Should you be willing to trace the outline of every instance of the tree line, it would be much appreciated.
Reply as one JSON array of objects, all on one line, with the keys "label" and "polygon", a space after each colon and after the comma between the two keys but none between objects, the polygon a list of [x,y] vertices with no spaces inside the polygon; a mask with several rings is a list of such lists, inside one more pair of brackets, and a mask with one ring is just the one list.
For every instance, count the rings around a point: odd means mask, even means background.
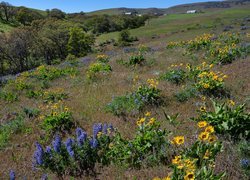
[{"label": "tree line", "polygon": [[84,12],[67,14],[58,9],[54,9],[43,11],[36,10],[23,7],[15,7],[6,2],[0,2],[0,21],[7,23],[15,24],[17,26],[11,32],[0,33],[0,75],[13,74],[31,69],[43,63],[52,64],[54,60],[61,61],[65,59],[69,55],[73,55],[76,57],[80,57],[84,56],[91,51],[95,41],[95,36],[105,33],[116,31],[121,31],[125,29],[130,29],[139,27],[145,25],[146,20],[150,18],[150,16],[146,15],[140,17],[135,15],[131,16],[117,15],[86,15]]}]

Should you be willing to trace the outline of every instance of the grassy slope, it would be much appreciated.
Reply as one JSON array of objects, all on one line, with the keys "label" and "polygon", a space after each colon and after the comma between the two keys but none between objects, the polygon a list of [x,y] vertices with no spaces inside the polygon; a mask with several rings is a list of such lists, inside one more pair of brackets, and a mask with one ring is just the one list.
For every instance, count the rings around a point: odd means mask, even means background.
[{"label": "grassy slope", "polygon": [[[126,122],[109,114],[105,113],[104,106],[111,101],[112,97],[118,95],[122,95],[133,89],[133,80],[134,75],[140,75],[140,80],[144,81],[148,78],[157,78],[154,72],[164,72],[172,63],[190,63],[194,64],[199,63],[204,60],[195,61],[185,56],[180,52],[173,50],[166,50],[165,45],[166,41],[174,40],[191,39],[200,34],[206,32],[210,32],[212,28],[200,28],[187,31],[187,25],[192,26],[197,23],[206,25],[213,22],[215,18],[220,17],[223,21],[226,24],[213,29],[213,33],[220,33],[225,25],[231,25],[231,19],[237,23],[232,25],[238,30],[240,24],[247,14],[246,10],[235,9],[231,11],[224,11],[219,13],[214,13],[190,15],[173,15],[152,20],[148,26],[138,29],[132,30],[132,34],[141,37],[145,37],[139,42],[151,47],[157,49],[155,53],[146,55],[146,58],[156,62],[151,66],[146,66],[135,69],[126,68],[116,63],[117,59],[123,58],[127,59],[129,55],[124,53],[120,48],[115,49],[111,48],[115,55],[111,57],[111,64],[113,71],[109,76],[104,78],[96,83],[90,84],[85,82],[85,76],[86,66],[80,67],[80,75],[73,79],[69,77],[59,79],[51,82],[52,87],[49,89],[63,88],[65,92],[69,93],[69,99],[65,101],[72,111],[77,122],[85,129],[91,133],[91,126],[97,122],[112,122],[125,136],[130,137],[134,132],[136,118],[131,118]],[[42,132],[38,125],[42,122],[39,120],[29,120],[27,126],[32,130],[29,132],[23,132],[12,136],[9,147],[0,152],[0,161],[6,163],[0,163],[0,177],[7,177],[10,169],[14,169],[19,177],[21,175],[33,179],[38,179],[41,174],[40,172],[33,172],[31,168],[32,153],[34,152],[34,142],[39,139]],[[176,129],[174,129],[174,134],[178,134],[190,136],[195,129],[194,123],[187,119],[196,115],[196,103],[200,101],[199,99],[192,99],[185,103],[179,103],[174,100],[173,94],[182,88],[166,82],[161,82],[159,88],[163,90],[164,97],[167,104],[163,107],[168,114],[181,113],[181,125]],[[250,82],[250,57],[243,59],[239,59],[231,64],[223,66],[216,66],[217,69],[229,75],[226,85],[232,91],[234,99],[238,102],[245,102],[249,96]],[[132,179],[136,177],[139,179],[151,179],[156,176],[164,177],[167,173],[167,167],[158,167],[139,170],[125,170],[114,167],[105,168],[99,176],[98,174],[98,179]],[[226,170],[230,172],[230,179],[241,179],[241,173],[235,162],[238,161],[237,157],[233,148],[229,147],[218,157],[217,166],[217,170]],[[18,102],[8,104],[0,99],[0,117],[16,112],[21,111],[23,106],[30,107],[37,107],[42,104],[42,100],[26,99],[23,94]],[[159,119],[164,119],[161,108],[148,109]],[[115,38],[116,32],[99,37],[99,41],[106,38]],[[151,39],[152,34],[160,35],[162,38]],[[168,126],[167,122],[163,121],[163,126]],[[95,55],[89,55],[92,60]],[[176,33],[170,34],[175,31]],[[185,29],[185,31],[180,30]]]},{"label": "grassy slope", "polygon": [[0,32],[7,32],[13,29],[14,27],[9,24],[7,24],[3,22],[0,21]]},{"label": "grassy slope", "polygon": [[[212,27],[213,23],[216,19],[220,18],[224,23],[229,24],[230,21],[241,17],[246,17],[250,15],[249,12],[249,7],[242,9],[228,9],[214,12],[210,12],[199,14],[173,14],[150,20],[145,26],[137,29],[134,29],[130,30],[131,34],[131,35],[136,36],[140,38],[148,38],[154,35],[161,35],[173,32],[180,31],[184,31],[188,29],[186,28],[191,28],[196,26],[196,24],[198,24],[204,27],[204,29]],[[113,38],[117,39],[118,35],[118,32],[114,32],[112,33],[104,34],[100,36],[97,38],[97,42],[102,42],[110,39]]]}]

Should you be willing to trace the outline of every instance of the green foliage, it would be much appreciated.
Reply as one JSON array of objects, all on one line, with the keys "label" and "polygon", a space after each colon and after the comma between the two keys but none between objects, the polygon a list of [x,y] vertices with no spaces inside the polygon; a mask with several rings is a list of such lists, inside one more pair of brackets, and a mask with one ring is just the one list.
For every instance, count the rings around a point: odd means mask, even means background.
[{"label": "green foliage", "polygon": [[181,146],[185,143],[184,136],[175,136],[172,142],[180,152],[178,156],[176,156],[172,159],[172,163],[171,167],[172,171],[168,177],[168,178],[175,179],[214,179],[221,180],[225,175],[225,173],[215,174],[215,159],[218,154],[222,151],[222,143],[218,141],[215,135],[213,126],[208,125],[206,121],[202,121],[198,123],[198,127],[202,130],[198,136],[198,138],[195,142],[188,146]]},{"label": "green foliage", "polygon": [[229,100],[229,104],[225,103],[221,104],[213,101],[213,105],[214,111],[209,112],[205,112],[207,111],[201,113],[199,118],[196,119],[203,119],[205,120],[215,127],[216,132],[217,132],[224,135],[229,135],[232,139],[236,140],[242,137],[243,138],[249,139],[250,137],[250,114],[246,112],[245,111],[245,104],[236,106],[234,102]]},{"label": "green foliage", "polygon": [[53,112],[50,114],[45,116],[44,121],[43,119],[42,127],[46,132],[48,134],[53,134],[58,131],[61,132],[65,131],[69,131],[73,126],[74,125],[73,120],[72,113],[67,111],[62,111],[64,112]]},{"label": "green foliage", "polygon": [[17,94],[12,92],[0,91],[0,98],[8,102],[13,102],[18,100],[18,98]]},{"label": "green foliage", "polygon": [[180,102],[184,102],[195,96],[197,92],[196,89],[192,88],[186,88],[184,89],[179,92],[178,92],[174,95],[176,99]]},{"label": "green foliage", "polygon": [[57,132],[61,132],[70,131],[73,126],[74,126],[74,122],[72,114],[67,106],[66,106],[60,101],[57,103],[51,103],[45,106],[43,106],[39,107],[43,110],[45,110],[39,117],[42,121],[41,125],[42,129],[44,129],[46,133],[46,135],[53,135]]},{"label": "green foliage", "polygon": [[121,46],[126,46],[130,45],[130,43],[137,40],[137,38],[135,37],[131,37],[129,30],[125,29],[127,30],[122,30],[119,34],[118,41],[118,45]]},{"label": "green foliage", "polygon": [[0,150],[4,148],[13,134],[16,134],[23,130],[25,121],[24,122],[24,118],[20,115],[18,115],[15,119],[11,120],[5,124],[1,124],[0,127]]},{"label": "green foliage", "polygon": [[184,82],[187,76],[185,71],[181,69],[177,69],[175,70],[171,70],[167,72],[160,77],[160,79],[167,80],[173,83],[178,85]]},{"label": "green foliage", "polygon": [[78,73],[76,69],[74,68],[63,68],[65,69],[58,68],[51,66],[46,66],[42,65],[42,66],[37,67],[35,71],[30,73],[29,77],[35,78],[39,80],[53,80],[61,77],[67,75],[71,75],[73,76],[77,74]]},{"label": "green foliage", "polygon": [[137,99],[136,96],[131,96],[133,95],[129,94],[125,96],[121,96],[115,97],[113,98],[111,103],[108,104],[105,109],[106,109],[107,112],[111,112],[114,115],[120,117],[125,117],[126,115],[131,113],[134,114],[138,113],[142,108],[143,107],[143,103],[142,101]]},{"label": "green foliage", "polygon": [[94,43],[94,37],[85,33],[82,28],[74,27],[70,29],[69,36],[69,40],[67,45],[68,49],[68,52],[73,55],[77,57],[85,56],[88,52],[90,52],[92,48],[91,47]]},{"label": "green foliage", "polygon": [[145,58],[141,52],[137,53],[139,54],[132,55],[129,59],[128,63],[126,64],[133,66],[138,65],[142,65],[144,63],[146,59]]},{"label": "green foliage", "polygon": [[111,66],[109,64],[97,62],[98,63],[94,63],[90,65],[86,73],[87,74],[87,78],[92,80],[96,78],[97,78],[97,76],[101,74],[101,75],[111,72],[112,70]]},{"label": "green foliage", "polygon": [[23,111],[27,117],[28,116],[29,118],[33,118],[36,117],[40,114],[40,110],[35,108],[32,108],[27,107],[23,108]]},{"label": "green foliage", "polygon": [[126,96],[120,96],[113,98],[112,102],[107,105],[106,107],[106,111],[112,113],[117,116],[123,116],[130,114],[135,114],[141,111],[141,110],[147,106],[156,106],[161,105],[162,101],[160,93],[161,91],[157,88],[158,82],[153,79],[149,79],[148,81],[148,85],[143,85],[139,86],[137,90],[135,92],[127,94]]},{"label": "green foliage", "polygon": [[146,117],[142,118],[137,122],[138,126],[136,133],[133,139],[128,140],[122,137],[119,132],[116,132],[113,140],[110,145],[110,151],[108,152],[108,156],[113,163],[124,167],[140,168],[143,166],[147,167],[156,165],[160,163],[164,163],[164,161],[168,156],[168,149],[169,143],[167,139],[168,131],[160,129],[160,123],[156,122],[155,118]]}]

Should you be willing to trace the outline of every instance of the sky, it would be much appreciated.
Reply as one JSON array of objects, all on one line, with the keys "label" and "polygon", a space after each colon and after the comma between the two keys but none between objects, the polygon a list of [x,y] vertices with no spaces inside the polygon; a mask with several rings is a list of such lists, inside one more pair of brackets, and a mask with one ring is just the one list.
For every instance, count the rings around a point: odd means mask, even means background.
[{"label": "sky", "polygon": [[63,10],[63,11],[68,13],[75,12],[81,12],[79,11],[88,12],[103,9],[122,7],[135,8],[149,8],[147,7],[165,8],[170,7],[176,5],[190,3],[212,1],[210,0],[3,0],[15,6],[24,6],[32,8],[44,10],[47,9],[57,8]]}]

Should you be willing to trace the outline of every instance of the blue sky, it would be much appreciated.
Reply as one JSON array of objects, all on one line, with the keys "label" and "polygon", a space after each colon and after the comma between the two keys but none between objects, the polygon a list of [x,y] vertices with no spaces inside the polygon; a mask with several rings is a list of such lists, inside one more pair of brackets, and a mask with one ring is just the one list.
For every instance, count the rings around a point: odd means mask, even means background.
[{"label": "blue sky", "polygon": [[87,12],[102,9],[121,7],[141,8],[154,7],[160,8],[164,8],[180,4],[192,3],[197,2],[205,2],[210,0],[5,0],[13,5],[18,6],[25,6],[33,8],[45,10],[46,9],[58,8],[66,12],[78,12],[82,11]]}]

